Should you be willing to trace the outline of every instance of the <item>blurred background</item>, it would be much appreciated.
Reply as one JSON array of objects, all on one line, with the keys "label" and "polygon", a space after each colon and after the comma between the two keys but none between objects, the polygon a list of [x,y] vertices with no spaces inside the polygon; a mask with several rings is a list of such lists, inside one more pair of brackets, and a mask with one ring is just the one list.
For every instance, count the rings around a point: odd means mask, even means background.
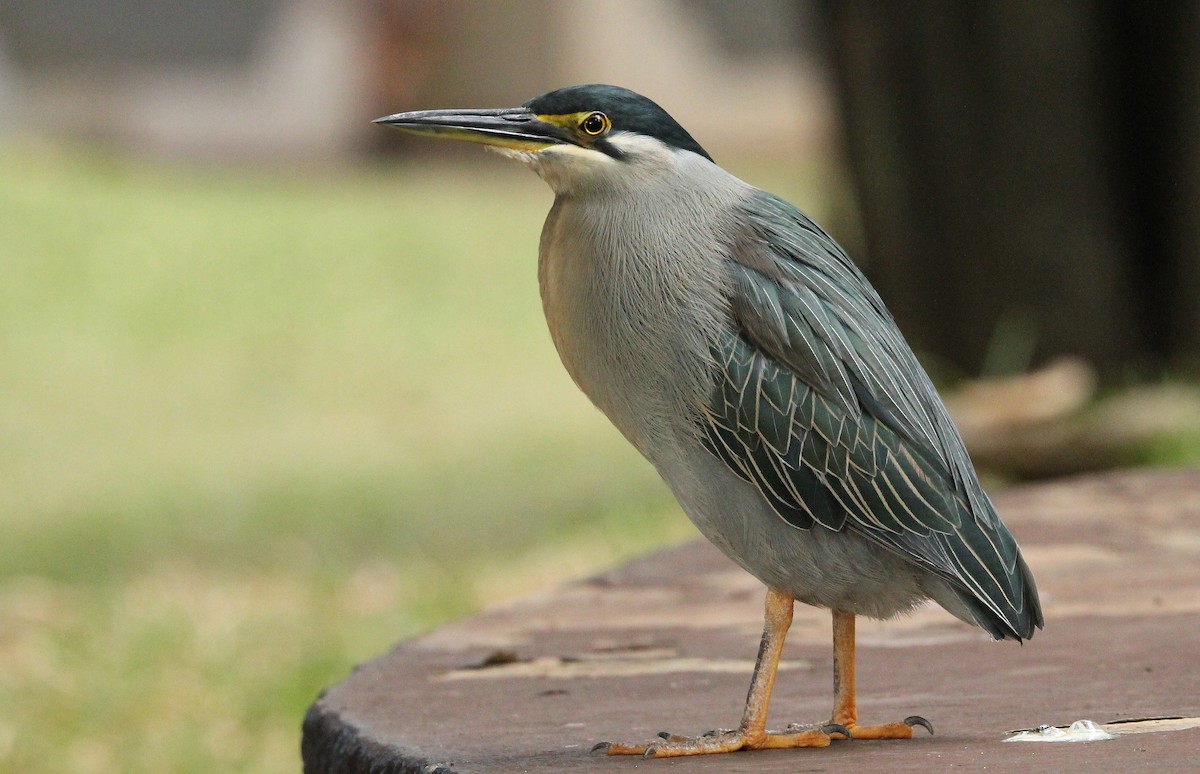
[{"label": "blurred background", "polygon": [[1123,9],[1102,3],[643,0],[498,2],[370,0],[5,0],[0,19],[0,771],[297,771],[300,717],[319,690],[394,642],[451,618],[695,534],[654,474],[576,391],[558,364],[541,317],[535,273],[537,234],[553,197],[535,176],[477,148],[407,141],[368,122],[378,115],[426,107],[513,106],[549,89],[580,82],[617,82],[658,100],[732,172],[797,203],[836,235],[876,283],[946,396],[991,485],[1126,465],[1186,465],[1200,461],[1200,12],[1189,2]]}]

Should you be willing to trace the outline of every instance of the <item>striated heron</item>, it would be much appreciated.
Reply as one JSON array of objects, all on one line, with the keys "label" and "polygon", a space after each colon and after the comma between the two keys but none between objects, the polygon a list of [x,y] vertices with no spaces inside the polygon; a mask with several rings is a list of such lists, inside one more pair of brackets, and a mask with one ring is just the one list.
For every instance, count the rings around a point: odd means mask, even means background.
[{"label": "striated heron", "polygon": [[[933,726],[919,715],[883,725],[859,725],[854,682],[855,616],[889,618],[929,599],[999,639],[1026,639],[1044,622],[1033,578],[1012,536],[995,512],[940,398],[874,289],[835,241],[802,211],[722,170],[692,136],[653,101],[618,86],[582,85],[548,92],[516,108],[418,111],[377,119],[404,132],[485,144],[529,165],[556,193],[539,242],[539,283],[547,322],[560,358],[577,385],[659,472],[701,534],[767,587],[764,633],[740,727],[689,738],[670,735],[648,744],[601,743],[608,753],[664,757],[763,748],[827,746],[831,739],[911,738],[914,725]],[[835,707],[828,723],[768,732],[765,719],[780,654],[796,600],[833,611]]]}]

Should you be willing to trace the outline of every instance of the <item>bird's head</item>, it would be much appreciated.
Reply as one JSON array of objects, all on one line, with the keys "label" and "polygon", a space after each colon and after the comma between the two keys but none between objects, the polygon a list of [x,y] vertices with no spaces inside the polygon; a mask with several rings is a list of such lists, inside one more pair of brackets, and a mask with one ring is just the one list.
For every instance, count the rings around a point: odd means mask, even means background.
[{"label": "bird's head", "polygon": [[711,157],[682,126],[655,102],[630,90],[614,86],[593,84],[568,87],[545,93],[516,108],[433,110],[400,113],[376,119],[375,123],[389,125],[408,133],[478,143],[491,147],[529,164],[560,194],[589,185],[602,185],[644,176],[669,167],[678,153],[690,153],[711,161]]}]

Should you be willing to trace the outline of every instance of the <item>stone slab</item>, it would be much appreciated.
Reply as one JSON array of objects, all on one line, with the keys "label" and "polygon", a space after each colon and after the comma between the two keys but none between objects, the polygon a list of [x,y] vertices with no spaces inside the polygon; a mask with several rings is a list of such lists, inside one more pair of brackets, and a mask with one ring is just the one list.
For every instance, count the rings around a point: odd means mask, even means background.
[{"label": "stone slab", "polygon": [[[588,754],[595,741],[649,739],[662,729],[690,735],[738,722],[761,629],[762,587],[702,541],[652,554],[609,572],[482,613],[400,644],[323,693],[306,715],[302,748],[309,774],[401,773],[618,772],[634,769],[679,772],[790,772],[841,769],[912,771],[954,767],[1010,771],[1035,766],[1038,771],[1200,771],[1200,471],[1119,473],[1016,488],[997,497],[999,510],[1022,545],[1042,592],[1047,628],[1022,646],[995,642],[932,605],[890,622],[858,621],[859,714],[864,723],[891,721],[915,713],[931,719],[938,733],[900,742],[836,742],[826,749],[745,752],[704,758],[649,760]],[[772,727],[828,718],[833,704],[829,613],[798,604],[771,710]],[[1122,732],[1112,741],[1078,743],[1005,743],[1009,730],[1090,719],[1100,723],[1164,716],[1181,720],[1110,726]]]}]

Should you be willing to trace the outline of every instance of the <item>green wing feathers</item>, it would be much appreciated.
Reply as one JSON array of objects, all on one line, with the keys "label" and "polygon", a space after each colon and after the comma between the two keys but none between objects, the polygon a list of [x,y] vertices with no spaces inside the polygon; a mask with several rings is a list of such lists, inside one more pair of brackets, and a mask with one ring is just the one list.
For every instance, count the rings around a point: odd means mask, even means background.
[{"label": "green wing feathers", "polygon": [[831,237],[791,205],[763,192],[745,204],[742,222],[748,224],[732,245],[734,285],[729,303],[738,327],[713,344],[720,377],[702,416],[706,445],[739,475],[756,486],[782,519],[800,529],[851,529],[956,584],[981,625],[997,637],[1027,638],[1043,620],[1033,580],[1013,539],[980,486],[964,447],[937,393],[872,287]]}]

